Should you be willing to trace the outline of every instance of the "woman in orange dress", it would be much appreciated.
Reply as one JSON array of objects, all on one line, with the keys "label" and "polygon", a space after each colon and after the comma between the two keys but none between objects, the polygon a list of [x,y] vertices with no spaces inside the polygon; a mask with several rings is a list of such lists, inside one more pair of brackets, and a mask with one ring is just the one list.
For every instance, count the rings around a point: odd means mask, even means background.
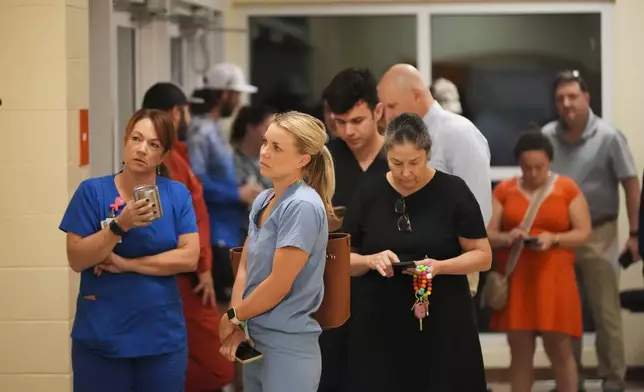
[{"label": "woman in orange dress", "polygon": [[[581,305],[574,270],[575,255],[573,249],[587,240],[591,230],[591,226],[587,202],[577,185],[569,178],[550,173],[550,163],[553,157],[553,147],[546,137],[539,132],[531,132],[520,136],[513,152],[522,170],[522,176],[503,181],[493,191],[493,215],[488,227],[488,234],[495,253],[495,269],[504,275],[511,248],[515,245],[520,251],[515,268],[510,275],[508,300],[506,306],[493,314],[490,326],[494,329],[507,332],[511,353],[511,363],[510,367],[512,392],[530,392],[533,384],[533,359],[537,334],[541,336],[556,379],[557,392],[577,392],[577,370],[572,349],[572,339],[582,335],[582,320]],[[544,193],[531,225],[524,221],[532,197],[538,199],[541,188]]]}]

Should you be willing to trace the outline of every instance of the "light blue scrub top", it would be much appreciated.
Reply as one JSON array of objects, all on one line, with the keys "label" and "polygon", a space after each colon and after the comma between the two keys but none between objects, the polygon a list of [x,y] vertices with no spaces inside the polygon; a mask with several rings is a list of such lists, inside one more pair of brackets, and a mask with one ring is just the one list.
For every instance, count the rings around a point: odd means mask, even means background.
[{"label": "light blue scrub top", "polygon": [[[76,313],[71,338],[102,356],[126,358],[170,353],[185,349],[187,345],[185,323],[182,311],[182,302],[175,276],[150,276],[129,272],[117,274],[106,272],[97,277],[93,272],[93,267],[82,271]],[[147,227],[131,229],[114,248],[114,253],[126,258],[136,258],[158,254],[177,248],[179,235],[198,232],[190,192],[183,184],[157,176],[157,184],[164,215]],[[110,215],[110,206],[119,195],[114,182],[114,174],[105,177],[89,179],[82,182],[72,198],[60,225],[62,231],[87,237],[101,230],[101,222]],[[122,206],[116,215],[123,211]]]},{"label": "light blue scrub top", "polygon": [[320,333],[322,328],[311,316],[319,307],[323,299],[324,289],[323,279],[326,260],[326,251],[328,240],[328,223],[323,201],[315,190],[303,182],[299,182],[290,186],[273,207],[268,218],[260,230],[257,226],[260,220],[258,214],[269,202],[273,195],[272,189],[266,190],[257,197],[251,208],[247,249],[247,279],[244,298],[254,291],[256,287],[271,274],[276,249],[287,247],[296,247],[306,252],[309,256],[304,266],[293,283],[291,290],[281,302],[272,309],[250,320],[248,326],[289,333]]}]

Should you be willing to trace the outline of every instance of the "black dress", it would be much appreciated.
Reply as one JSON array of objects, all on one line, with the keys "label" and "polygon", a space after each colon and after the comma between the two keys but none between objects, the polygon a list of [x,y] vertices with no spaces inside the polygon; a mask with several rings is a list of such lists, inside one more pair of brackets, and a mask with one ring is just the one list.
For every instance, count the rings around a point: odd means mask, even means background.
[{"label": "black dress", "polygon": [[[412,279],[409,275],[397,274],[391,278],[384,278],[375,271],[371,271],[356,280],[352,309],[352,327],[350,345],[351,392],[487,392],[481,348],[467,279],[465,275],[440,275],[434,278],[428,316],[424,319],[422,333],[419,327],[419,322],[411,310],[414,303]],[[462,179],[437,171],[434,178],[421,189],[404,199],[411,223],[412,232],[399,231],[397,223],[400,216],[393,207],[400,196],[383,176],[362,186],[347,211],[343,228],[352,235],[352,245],[359,254],[367,255],[390,250],[404,259],[420,259],[424,256],[438,260],[453,258],[463,253],[457,237],[475,239],[486,238],[487,234],[477,201]]]}]

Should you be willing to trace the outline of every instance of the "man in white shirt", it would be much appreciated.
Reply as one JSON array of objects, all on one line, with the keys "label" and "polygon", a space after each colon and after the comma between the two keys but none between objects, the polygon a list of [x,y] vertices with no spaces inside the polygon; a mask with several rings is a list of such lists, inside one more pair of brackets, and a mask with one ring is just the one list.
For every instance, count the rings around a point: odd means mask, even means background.
[{"label": "man in white shirt", "polygon": [[[490,152],[486,139],[473,123],[464,117],[444,109],[433,98],[425,82],[417,69],[407,64],[397,64],[390,68],[381,79],[378,88],[379,99],[384,104],[386,120],[389,121],[402,113],[414,113],[423,118],[428,128],[432,142],[429,166],[443,172],[461,177],[469,187],[478,202],[485,224],[489,222],[492,207],[491,194]],[[477,293],[479,273],[468,274],[468,279],[472,296]]]}]

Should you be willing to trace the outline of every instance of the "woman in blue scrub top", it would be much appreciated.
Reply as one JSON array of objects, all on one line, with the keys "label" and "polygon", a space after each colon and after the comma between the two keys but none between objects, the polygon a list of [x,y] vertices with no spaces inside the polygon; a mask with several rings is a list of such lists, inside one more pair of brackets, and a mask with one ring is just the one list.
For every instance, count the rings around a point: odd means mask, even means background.
[{"label": "woman in blue scrub top", "polygon": [[[83,181],[71,199],[59,229],[67,233],[67,253],[71,269],[82,274],[72,335],[72,359],[75,392],[183,392],[187,362],[187,342],[181,302],[175,274],[195,270],[199,254],[199,242],[195,217],[190,193],[184,185],[157,175],[157,170],[177,139],[171,118],[163,112],[144,109],[134,114],[128,124],[125,139],[123,171],[117,174]],[[132,188],[145,184],[157,184],[159,191],[161,206],[145,200],[133,201]],[[159,220],[149,220],[160,206],[164,214]]]},{"label": "woman in blue scrub top", "polygon": [[323,282],[328,236],[327,216],[333,216],[331,201],[335,183],[332,158],[325,145],[326,131],[320,120],[294,111],[276,116],[267,130],[260,153],[261,174],[272,180],[274,187],[263,192],[255,199],[250,215],[249,234],[244,247],[232,294],[231,307],[220,323],[221,353],[230,360],[234,360],[237,347],[246,338],[239,324],[246,321],[253,342],[264,357],[244,366],[244,391],[249,392],[313,392],[317,390],[321,373],[321,361],[318,338],[322,328],[311,316],[321,304],[324,288]]}]

